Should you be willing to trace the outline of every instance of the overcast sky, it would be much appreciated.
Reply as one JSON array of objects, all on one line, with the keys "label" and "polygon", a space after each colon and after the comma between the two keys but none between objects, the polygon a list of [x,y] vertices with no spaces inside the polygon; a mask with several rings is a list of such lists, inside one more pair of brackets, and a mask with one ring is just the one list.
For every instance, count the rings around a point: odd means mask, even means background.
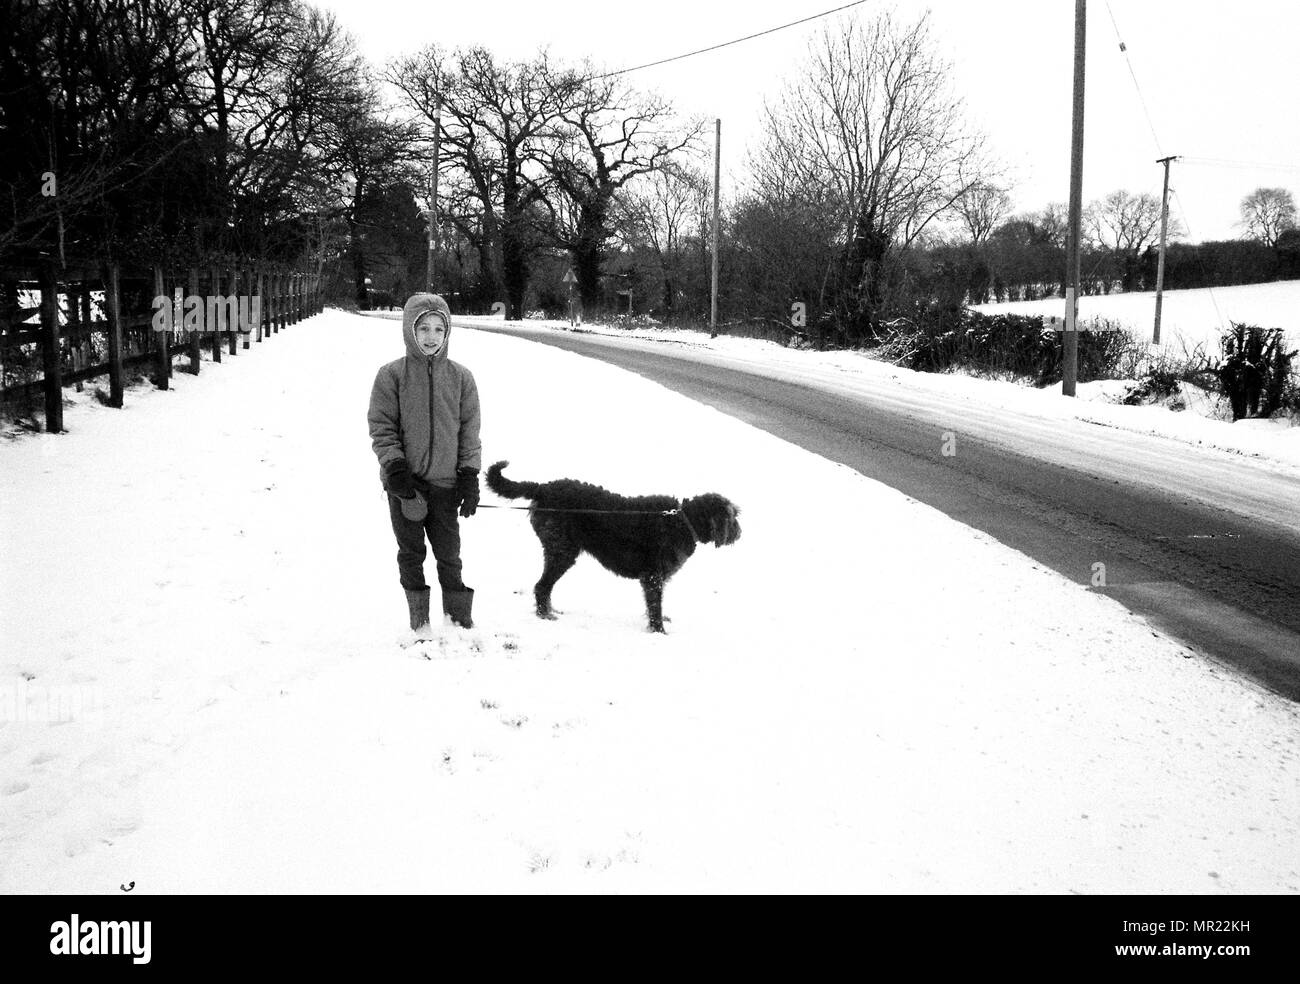
[{"label": "overcast sky", "polygon": [[[1160,194],[1160,155],[1184,155],[1173,165],[1171,211],[1187,225],[1193,239],[1236,238],[1239,200],[1258,186],[1284,186],[1300,197],[1300,119],[1295,64],[1300,7],[1288,0],[1089,0],[1084,203],[1117,188]],[[807,17],[838,6],[835,0],[751,0],[744,4],[712,4],[697,0],[655,0],[639,3],[494,0],[453,4],[404,0],[317,0],[317,5],[332,10],[371,60],[378,64],[436,41],[450,47],[483,44],[503,58],[527,58],[545,45],[556,58],[576,61],[587,56],[611,70],[677,55]],[[929,10],[939,52],[953,64],[954,83],[1011,177],[1018,211],[1068,199],[1074,3],[1069,0],[899,0],[891,5],[898,17],[910,20]],[[667,96],[682,113],[723,119],[723,180],[733,186],[745,171],[745,150],[755,142],[764,99],[776,96],[783,79],[797,73],[808,39],[840,16],[868,17],[887,5],[870,0],[853,10],[682,61],[633,73],[626,80]],[[1150,114],[1149,124],[1129,69],[1131,64]],[[1127,58],[1119,50],[1115,24],[1127,47]]]}]

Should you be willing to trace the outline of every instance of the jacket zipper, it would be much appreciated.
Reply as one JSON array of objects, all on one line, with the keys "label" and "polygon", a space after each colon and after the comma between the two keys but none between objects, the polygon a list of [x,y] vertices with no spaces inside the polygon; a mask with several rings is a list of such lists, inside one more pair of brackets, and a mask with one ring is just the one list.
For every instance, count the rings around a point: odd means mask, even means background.
[{"label": "jacket zipper", "polygon": [[434,411],[433,374],[433,359],[427,360],[429,400],[429,428],[430,432],[429,445],[429,464],[430,474],[432,474],[434,459],[435,415]]}]

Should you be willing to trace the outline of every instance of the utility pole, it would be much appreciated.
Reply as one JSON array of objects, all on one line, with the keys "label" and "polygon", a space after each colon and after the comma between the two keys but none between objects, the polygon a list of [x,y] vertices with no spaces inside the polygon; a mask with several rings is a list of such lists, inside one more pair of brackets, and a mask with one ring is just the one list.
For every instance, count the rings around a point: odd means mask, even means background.
[{"label": "utility pole", "polygon": [[428,218],[428,247],[426,277],[426,290],[432,293],[434,289],[434,259],[435,255],[438,203],[438,183],[440,163],[440,144],[442,99],[440,93],[436,97],[435,107],[433,161]]},{"label": "utility pole", "polygon": [[711,299],[711,309],[710,322],[711,338],[717,338],[718,277],[719,265],[719,229],[720,147],[721,121],[719,117],[715,122],[715,168],[713,194]]},{"label": "utility pole", "polygon": [[1073,79],[1073,122],[1069,211],[1068,215],[1067,272],[1065,331],[1063,338],[1063,370],[1062,395],[1075,397],[1077,377],[1077,347],[1078,343],[1077,302],[1080,283],[1080,251],[1079,247],[1082,204],[1082,174],[1083,158],[1086,26],[1086,0],[1075,0],[1074,72]]},{"label": "utility pole", "polygon": [[1159,247],[1153,337],[1153,345],[1159,345],[1161,336],[1162,294],[1165,263],[1168,216],[1169,173],[1171,160],[1179,159],[1175,155],[1156,160],[1164,166],[1164,178],[1163,185],[1161,227]]}]

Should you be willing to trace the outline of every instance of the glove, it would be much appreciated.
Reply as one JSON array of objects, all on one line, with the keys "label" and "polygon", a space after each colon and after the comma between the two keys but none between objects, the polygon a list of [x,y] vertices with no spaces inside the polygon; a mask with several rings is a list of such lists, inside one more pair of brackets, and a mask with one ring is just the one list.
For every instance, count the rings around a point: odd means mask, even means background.
[{"label": "glove", "polygon": [[468,468],[458,470],[455,487],[460,517],[467,518],[474,515],[479,504],[480,492],[478,471]]},{"label": "glove", "polygon": [[417,491],[409,464],[405,458],[399,458],[386,463],[383,470],[386,490],[400,498],[406,499],[415,495]]},{"label": "glove", "polygon": [[417,492],[410,497],[401,499],[401,510],[404,517],[413,522],[423,522],[427,516],[427,501]]}]

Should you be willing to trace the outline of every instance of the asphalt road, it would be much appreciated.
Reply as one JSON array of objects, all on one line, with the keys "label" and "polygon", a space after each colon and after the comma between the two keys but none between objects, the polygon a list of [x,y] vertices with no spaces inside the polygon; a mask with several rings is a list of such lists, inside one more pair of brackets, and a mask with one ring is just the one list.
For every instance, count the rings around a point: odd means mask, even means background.
[{"label": "asphalt road", "polygon": [[[995,538],[1078,583],[1111,596],[1200,653],[1240,671],[1279,694],[1300,702],[1300,533],[1288,517],[1300,516],[1300,483],[1261,472],[1247,459],[1223,460],[1223,482],[1179,487],[1180,475],[1192,469],[1171,462],[1163,482],[1151,484],[1142,463],[1157,471],[1167,447],[1153,445],[1144,459],[1142,442],[1163,440],[1126,434],[1124,453],[1106,454],[1106,446],[1119,444],[1112,434],[1080,456],[1044,453],[1009,437],[1005,425],[964,416],[954,424],[922,409],[812,381],[783,379],[753,367],[705,359],[670,345],[626,344],[591,335],[511,327],[489,327],[477,321],[464,327],[502,333],[565,349],[618,365],[820,455],[846,465]],[[1097,563],[1105,564],[1105,587],[1095,587]],[[957,446],[958,454],[943,454],[945,435]],[[1186,454],[1204,457],[1206,449],[1187,448]]]}]

